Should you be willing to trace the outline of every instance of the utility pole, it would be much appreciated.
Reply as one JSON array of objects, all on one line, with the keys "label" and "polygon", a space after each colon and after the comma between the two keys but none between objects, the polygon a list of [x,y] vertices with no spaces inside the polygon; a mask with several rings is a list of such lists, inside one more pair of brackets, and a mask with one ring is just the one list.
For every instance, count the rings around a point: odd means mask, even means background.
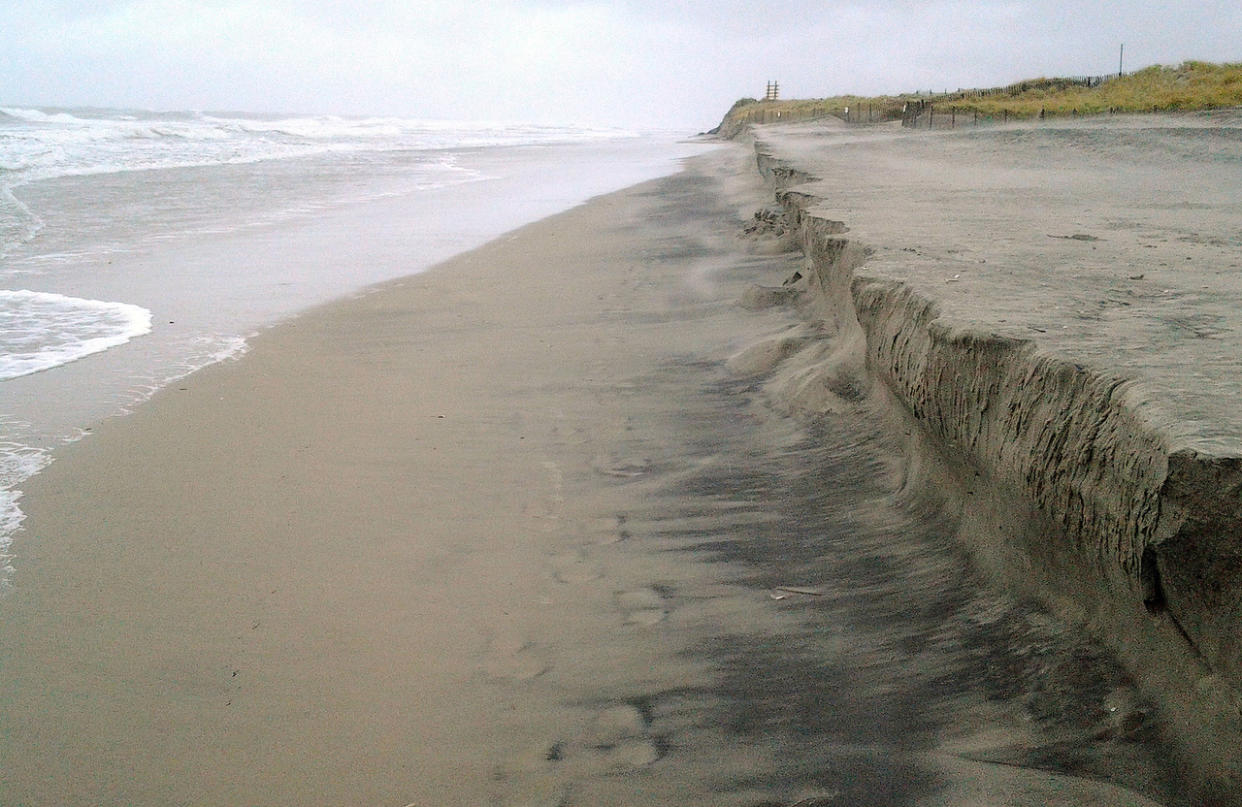
[{"label": "utility pole", "polygon": [[1118,76],[1120,79],[1124,74],[1123,70],[1124,60],[1124,43],[1122,43],[1120,47],[1119,67]]}]

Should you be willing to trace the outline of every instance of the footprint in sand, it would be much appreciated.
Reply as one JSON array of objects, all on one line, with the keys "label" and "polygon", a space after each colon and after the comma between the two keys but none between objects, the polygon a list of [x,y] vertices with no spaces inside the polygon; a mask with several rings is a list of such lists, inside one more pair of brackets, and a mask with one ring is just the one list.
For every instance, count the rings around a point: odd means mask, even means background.
[{"label": "footprint in sand", "polygon": [[504,807],[564,807],[568,802],[568,791],[564,784],[551,775],[535,775],[522,777],[507,783],[505,791],[496,802]]},{"label": "footprint in sand", "polygon": [[616,516],[601,518],[596,520],[592,531],[596,537],[594,543],[601,545],[607,545],[625,541],[631,538],[631,533],[627,526],[627,516],[623,513]]},{"label": "footprint in sand", "polygon": [[605,476],[620,479],[630,479],[639,477],[649,474],[654,468],[654,463],[650,458],[637,456],[624,457],[601,455],[594,458],[591,464],[594,471]]},{"label": "footprint in sand", "polygon": [[598,566],[587,559],[583,552],[572,552],[553,556],[550,561],[555,579],[563,583],[583,583],[593,581],[602,577],[602,573]]},{"label": "footprint in sand", "polygon": [[670,610],[666,593],[654,587],[647,587],[619,593],[616,597],[617,604],[626,615],[626,623],[643,626],[655,625],[666,618]]},{"label": "footprint in sand", "polygon": [[488,676],[493,678],[520,681],[531,680],[547,672],[551,665],[546,651],[533,643],[519,636],[497,637],[492,643],[485,655],[483,669]]},{"label": "footprint in sand", "polygon": [[657,761],[661,756],[658,746],[648,733],[647,720],[638,708],[628,703],[607,708],[598,714],[582,737],[580,743],[592,764],[607,772],[618,772],[644,767]]},{"label": "footprint in sand", "polygon": [[598,750],[600,758],[609,771],[620,771],[644,767],[657,761],[660,756],[658,748],[652,740],[644,738],[632,738],[621,741],[610,748]]},{"label": "footprint in sand", "polygon": [[662,755],[659,746],[649,735],[647,719],[639,708],[629,704],[619,704],[599,710],[574,741],[536,744],[516,751],[496,767],[493,777],[500,787],[493,803],[507,807],[561,807],[569,802],[570,791],[567,783],[593,777],[632,773],[658,761]]},{"label": "footprint in sand", "polygon": [[568,790],[561,777],[556,776],[553,769],[564,755],[564,743],[558,742],[531,745],[512,754],[496,768],[493,779],[503,785],[494,803],[508,807],[560,807],[568,802]]}]

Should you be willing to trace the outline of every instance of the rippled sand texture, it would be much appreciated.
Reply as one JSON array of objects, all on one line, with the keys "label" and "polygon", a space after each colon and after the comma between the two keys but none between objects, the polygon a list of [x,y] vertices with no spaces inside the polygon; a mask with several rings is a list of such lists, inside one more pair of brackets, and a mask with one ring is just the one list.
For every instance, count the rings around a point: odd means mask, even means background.
[{"label": "rippled sand texture", "polygon": [[865,376],[837,389],[820,418],[793,415],[765,345],[772,336],[833,340],[786,306],[769,307],[749,286],[777,285],[803,264],[775,238],[740,238],[744,220],[767,199],[748,150],[737,145],[696,161],[688,172],[603,198],[521,230],[432,271],[305,315],[258,337],[245,358],[196,373],[70,449],[29,487],[13,590],[0,603],[0,749],[3,804],[560,806],[645,805],[1115,805],[1182,804],[1153,712],[1109,653],[1039,609],[987,588],[952,539],[966,486],[927,458],[902,457],[906,425]]}]

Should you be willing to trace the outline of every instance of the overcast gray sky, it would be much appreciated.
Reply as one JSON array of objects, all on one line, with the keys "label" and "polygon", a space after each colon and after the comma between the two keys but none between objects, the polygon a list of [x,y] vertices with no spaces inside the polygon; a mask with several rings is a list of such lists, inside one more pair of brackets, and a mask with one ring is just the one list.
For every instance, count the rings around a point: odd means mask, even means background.
[{"label": "overcast gray sky", "polygon": [[0,105],[21,104],[388,115],[479,120],[519,120],[700,129],[710,127],[738,97],[760,95],[768,79],[780,80],[783,97],[815,97],[847,92],[874,93],[995,85],[1038,75],[1099,74],[1117,70],[1119,44],[1125,42],[1126,68],[1187,60],[1242,61],[1242,2],[1128,0],[1094,3],[1039,0],[842,0],[770,2],[727,0],[247,0],[0,0]]}]

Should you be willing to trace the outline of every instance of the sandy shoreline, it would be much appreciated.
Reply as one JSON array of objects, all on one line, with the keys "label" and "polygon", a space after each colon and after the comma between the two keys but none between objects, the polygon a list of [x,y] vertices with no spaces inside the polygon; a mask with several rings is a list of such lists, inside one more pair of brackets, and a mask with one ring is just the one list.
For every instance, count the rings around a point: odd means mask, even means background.
[{"label": "sandy shoreline", "polygon": [[[551,727],[513,724],[513,682],[545,681],[555,635],[538,644],[532,638],[569,617],[556,633],[638,631],[665,614],[652,579],[580,593],[601,575],[582,547],[618,541],[616,518],[601,525],[569,493],[585,474],[611,483],[642,477],[649,459],[625,456],[621,447],[632,417],[625,400],[659,344],[665,302],[729,314],[705,276],[670,282],[649,269],[659,256],[640,234],[651,230],[627,198],[609,197],[367,296],[306,314],[257,338],[246,358],[192,375],[124,419],[108,421],[27,487],[27,526],[18,543],[14,589],[3,603],[4,803],[482,804],[501,790],[540,792],[541,779],[523,770],[528,752],[588,733],[599,707],[559,708],[537,693],[520,715],[539,714]],[[693,678],[670,658],[650,670],[645,657],[660,651],[646,638],[612,676]],[[655,754],[652,740],[625,735],[627,714],[621,707],[616,730],[632,741],[620,756]],[[497,768],[517,766],[517,783],[495,782]]]},{"label": "sandy shoreline", "polygon": [[763,805],[799,803],[982,804],[999,792],[1021,804],[1179,804],[1166,753],[1142,696],[1105,650],[1038,609],[987,590],[951,538],[957,526],[953,481],[937,496],[903,490],[897,422],[862,395],[812,428],[768,405],[755,360],[726,372],[728,358],[800,323],[789,309],[747,310],[736,303],[753,283],[778,284],[802,258],[737,240],[741,221],[769,198],[744,147],[697,159],[691,171],[609,196],[515,232],[434,270],[312,312],[261,335],[243,359],[199,372],[73,447],[28,486],[12,591],[0,603],[1,800],[6,804]]}]

